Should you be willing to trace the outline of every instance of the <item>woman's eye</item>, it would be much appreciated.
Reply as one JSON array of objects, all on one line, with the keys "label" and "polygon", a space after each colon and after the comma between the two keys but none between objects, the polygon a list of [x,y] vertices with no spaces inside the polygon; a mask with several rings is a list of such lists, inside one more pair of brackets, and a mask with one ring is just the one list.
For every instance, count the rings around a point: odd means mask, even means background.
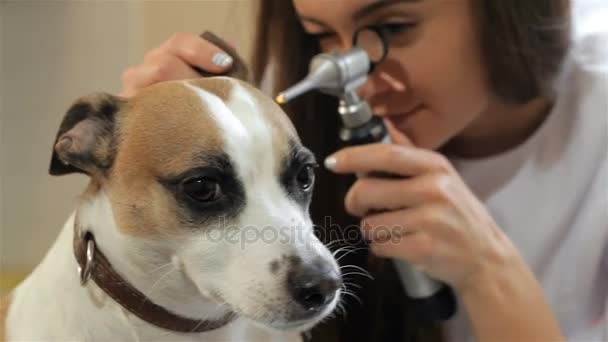
[{"label": "woman's eye", "polygon": [[383,24],[375,25],[375,27],[385,30],[389,33],[392,34],[400,33],[414,28],[417,24],[410,22],[405,22],[401,23],[387,23]]},{"label": "woman's eye", "polygon": [[301,189],[306,191],[310,189],[314,183],[315,175],[314,171],[315,165],[313,164],[305,164],[300,170],[296,176],[296,180],[298,185]]},{"label": "woman's eye", "polygon": [[306,33],[306,35],[312,38],[317,40],[321,40],[332,36],[335,34],[331,32],[321,32],[319,33]]},{"label": "woman's eye", "polygon": [[182,183],[182,188],[183,192],[191,198],[199,202],[210,202],[218,199],[222,194],[221,188],[218,182],[210,178],[204,177],[199,177],[195,178],[189,179]]}]

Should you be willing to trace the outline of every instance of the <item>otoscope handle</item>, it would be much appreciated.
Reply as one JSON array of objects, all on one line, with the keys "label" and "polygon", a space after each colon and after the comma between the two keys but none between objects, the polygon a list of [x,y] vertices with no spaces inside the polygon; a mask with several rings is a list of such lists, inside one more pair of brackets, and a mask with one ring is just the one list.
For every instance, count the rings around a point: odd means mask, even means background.
[{"label": "otoscope handle", "polygon": [[[401,278],[407,294],[413,301],[416,309],[421,318],[433,321],[443,321],[452,317],[456,310],[456,302],[454,294],[450,287],[429,277],[425,274],[413,268],[409,263],[399,260],[394,260],[395,266]],[[352,128],[343,127],[340,132],[340,139],[350,145],[355,145],[379,142],[389,142],[389,138],[387,130],[380,117],[375,116],[370,120],[361,126]],[[398,176],[390,174],[380,173],[373,173],[371,176],[397,178]],[[358,175],[358,177],[370,176],[371,175]]]}]

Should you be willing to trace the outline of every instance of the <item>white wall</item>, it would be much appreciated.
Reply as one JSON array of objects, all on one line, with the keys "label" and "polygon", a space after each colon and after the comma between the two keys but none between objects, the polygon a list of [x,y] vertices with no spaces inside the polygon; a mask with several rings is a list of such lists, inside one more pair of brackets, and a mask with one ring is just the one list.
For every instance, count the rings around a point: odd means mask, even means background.
[{"label": "white wall", "polygon": [[170,36],[173,32],[180,31],[201,33],[205,30],[211,30],[226,40],[236,43],[237,51],[247,60],[250,56],[253,41],[252,39],[254,31],[252,29],[257,12],[257,0],[208,0],[204,1],[147,1],[142,4],[143,19],[143,46],[145,50],[157,45]]},{"label": "white wall", "polygon": [[3,269],[29,269],[39,261],[46,251],[74,205],[76,197],[87,180],[82,176],[49,177],[47,173],[52,145],[60,121],[71,102],[80,95],[98,91],[118,92],[120,85],[120,72],[129,64],[129,5],[125,2],[101,2],[97,3],[21,1],[0,3],[0,19],[2,30],[1,49],[2,59],[0,73],[3,100],[0,105],[2,118],[1,171],[2,181],[0,243]]},{"label": "white wall", "polygon": [[239,49],[247,58],[251,46],[249,25],[253,16],[251,10],[254,5],[253,1],[204,1],[196,2],[174,1],[158,2],[96,1],[78,2],[24,1],[0,2],[0,261],[0,272],[28,271],[40,261],[75,204],[77,196],[86,183],[86,177],[79,175],[52,177],[47,174],[53,141],[62,116],[73,100],[82,95],[98,91],[117,93],[120,89],[120,75],[128,65],[139,62],[143,57],[144,51],[158,44],[176,31],[201,32],[208,28],[228,39],[240,42]]}]

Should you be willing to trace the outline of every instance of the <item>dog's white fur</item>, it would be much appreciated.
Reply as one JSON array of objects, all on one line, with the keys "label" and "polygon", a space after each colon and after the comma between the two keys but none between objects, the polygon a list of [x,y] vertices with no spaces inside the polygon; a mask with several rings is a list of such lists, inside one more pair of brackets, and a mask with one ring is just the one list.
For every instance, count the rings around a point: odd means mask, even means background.
[{"label": "dog's white fur", "polygon": [[[118,341],[131,340],[154,341],[300,341],[300,332],[311,327],[332,310],[339,299],[339,293],[321,314],[307,321],[292,322],[287,319],[292,301],[285,289],[284,272],[274,276],[268,270],[269,262],[287,255],[296,255],[305,263],[320,257],[337,270],[337,264],[330,253],[312,233],[312,225],[307,211],[289,198],[279,184],[282,156],[271,151],[277,151],[270,122],[260,112],[274,110],[251,94],[251,90],[228,78],[232,88],[230,99],[226,102],[191,81],[173,82],[175,87],[187,87],[209,111],[205,119],[212,118],[221,132],[224,150],[236,163],[236,171],[246,190],[246,206],[239,216],[224,223],[241,232],[247,227],[278,227],[299,233],[287,243],[270,243],[258,237],[255,241],[230,242],[225,239],[212,239],[199,232],[166,232],[165,236],[149,239],[140,236],[127,234],[118,226],[109,189],[104,186],[91,196],[83,197],[76,210],[66,222],[57,240],[44,259],[32,273],[12,294],[6,322],[6,337],[10,340],[95,340]],[[219,318],[231,309],[240,317],[224,327],[204,333],[186,334],[167,331],[144,322],[117,304],[91,281],[84,286],[80,285],[72,245],[74,221],[81,227],[87,227],[94,233],[97,244],[117,271],[155,303],[186,317],[201,319]],[[284,134],[293,135],[293,128],[289,127]]]}]

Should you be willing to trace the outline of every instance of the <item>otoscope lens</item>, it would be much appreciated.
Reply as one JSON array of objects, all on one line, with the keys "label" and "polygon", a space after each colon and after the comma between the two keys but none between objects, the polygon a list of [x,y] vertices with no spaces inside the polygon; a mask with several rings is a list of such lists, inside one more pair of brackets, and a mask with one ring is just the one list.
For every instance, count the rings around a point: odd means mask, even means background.
[{"label": "otoscope lens", "polygon": [[388,51],[388,43],[385,35],[381,28],[372,26],[367,27],[363,27],[356,32],[353,38],[353,44],[365,50],[367,53],[371,63],[376,64],[382,61],[385,57]]},{"label": "otoscope lens", "polygon": [[357,46],[362,48],[366,51],[371,62],[377,63],[381,60],[384,54],[384,49],[383,44],[381,39],[375,31],[369,30],[362,30],[357,34],[355,43]]}]

